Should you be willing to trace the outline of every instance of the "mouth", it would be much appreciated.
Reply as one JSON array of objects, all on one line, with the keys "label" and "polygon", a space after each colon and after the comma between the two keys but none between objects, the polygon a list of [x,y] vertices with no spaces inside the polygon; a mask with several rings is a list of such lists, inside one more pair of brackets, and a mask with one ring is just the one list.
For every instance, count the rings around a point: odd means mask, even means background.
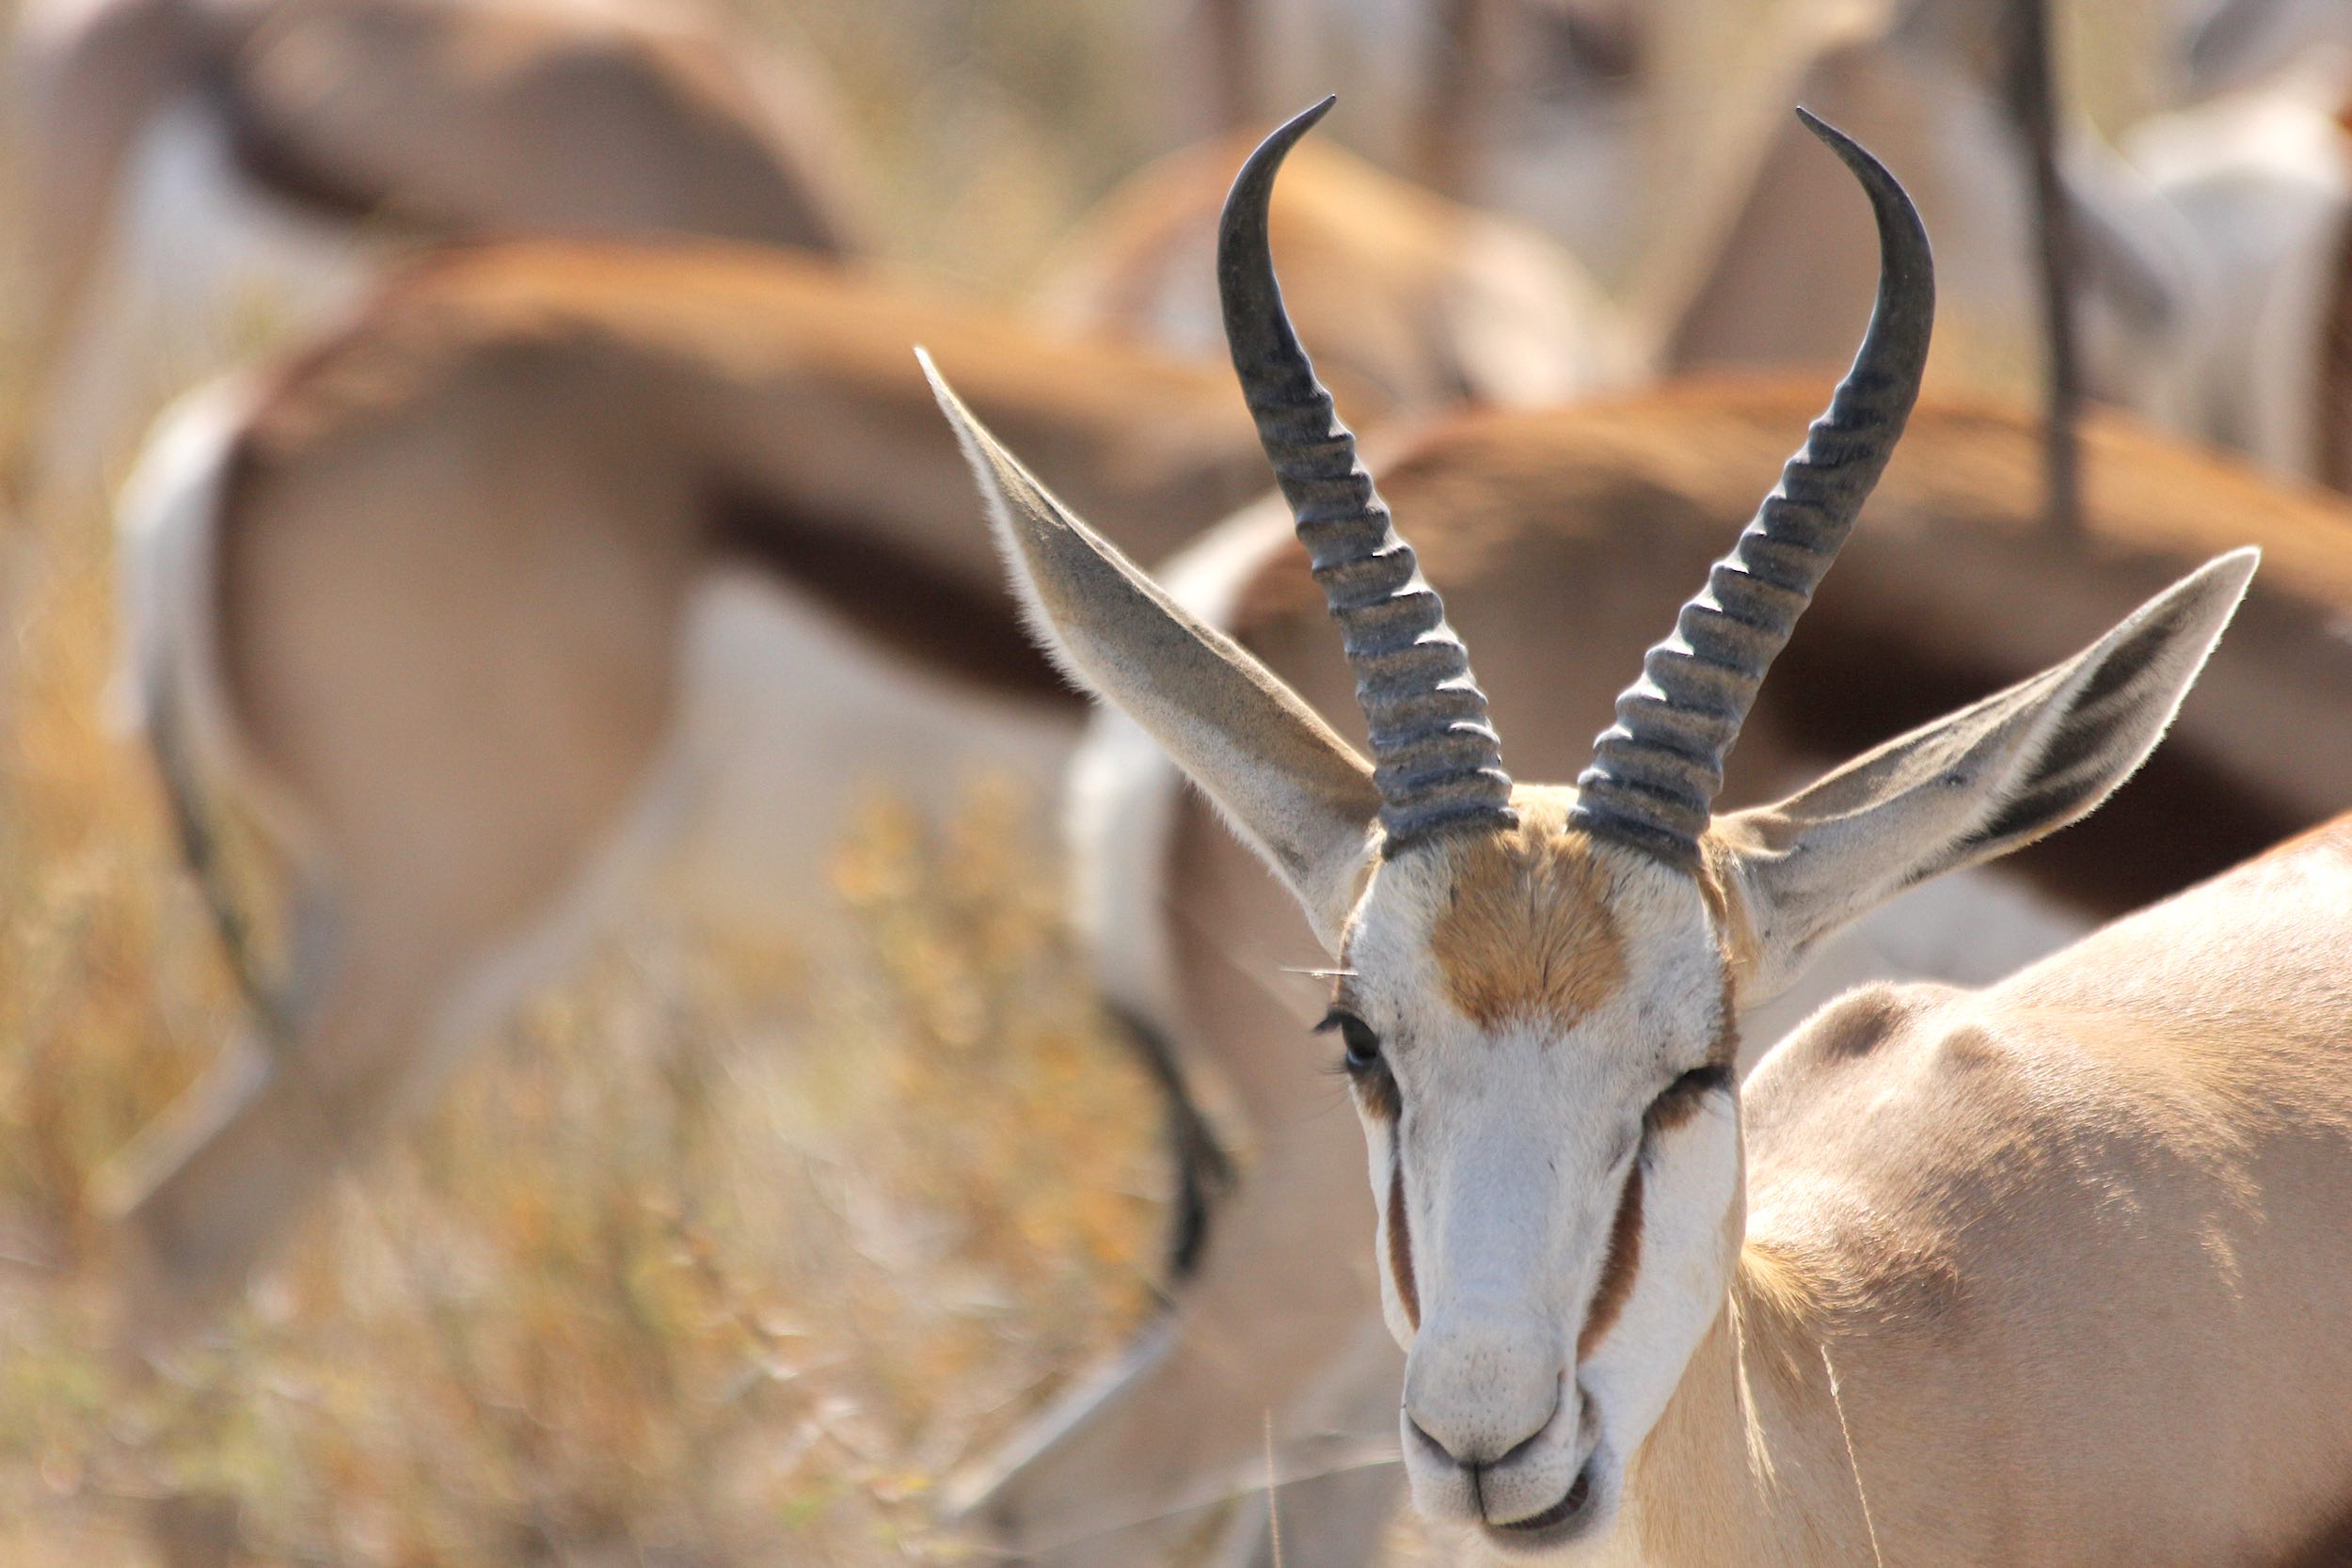
[{"label": "mouth", "polygon": [[1588,1458],[1566,1493],[1556,1502],[1534,1515],[1503,1523],[1486,1523],[1486,1529],[1497,1544],[1518,1551],[1546,1551],[1577,1538],[1592,1521],[1597,1489],[1595,1472],[1598,1455]]}]

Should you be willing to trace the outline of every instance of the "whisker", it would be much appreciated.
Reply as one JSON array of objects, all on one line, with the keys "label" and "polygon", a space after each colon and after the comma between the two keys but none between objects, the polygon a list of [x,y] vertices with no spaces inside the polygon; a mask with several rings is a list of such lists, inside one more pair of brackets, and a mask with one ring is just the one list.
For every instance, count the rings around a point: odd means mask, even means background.
[{"label": "whisker", "polygon": [[[1394,1437],[1329,1441],[1316,1445],[1335,1456],[1327,1463],[1281,1467],[1271,1478],[1232,1476],[1177,1495],[1159,1509],[1114,1516],[1106,1523],[1095,1523],[1040,1541],[1025,1542],[1018,1549],[993,1550],[983,1546],[977,1549],[978,1560],[1010,1560],[1016,1558],[1049,1556],[1139,1528],[1165,1523],[1269,1489],[1268,1483],[1285,1486],[1330,1477],[1375,1469],[1401,1469],[1401,1455]],[[1257,1466],[1244,1460],[1246,1471]]]},{"label": "whisker", "polygon": [[1884,1568],[1872,1513],[1859,1470],[1858,1462],[1843,1405],[1839,1382],[1831,1359],[1827,1344],[1823,1343],[1820,1348],[1834,1409],[1837,1417],[1851,1476],[1853,1480],[1876,1568]]}]

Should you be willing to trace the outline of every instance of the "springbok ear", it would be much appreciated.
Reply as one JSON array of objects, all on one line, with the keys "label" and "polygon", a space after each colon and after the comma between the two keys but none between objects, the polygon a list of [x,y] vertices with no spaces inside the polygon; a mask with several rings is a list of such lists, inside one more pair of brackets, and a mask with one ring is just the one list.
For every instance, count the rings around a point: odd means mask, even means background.
[{"label": "springbok ear", "polygon": [[1326,947],[1335,952],[1371,857],[1380,802],[1370,766],[1296,694],[1246,651],[1179,607],[1147,576],[1060,504],[974,419],[920,349],[922,367],[973,467],[1034,635],[1073,680],[1119,708],[1154,737],[1295,895]]},{"label": "springbok ear", "polygon": [[1739,1002],[1744,1007],[1769,999],[1792,980],[1815,943],[1897,894],[1937,874],[1982,862],[2026,845],[2089,814],[2136,769],[2161,737],[2244,594],[2260,554],[2249,547],[2219,557],[2137,610],[2094,645],[2051,670],[1869,752],[1785,801],[1720,817],[1710,830],[1710,857],[1726,868],[1745,916],[1748,949],[1739,957]]}]

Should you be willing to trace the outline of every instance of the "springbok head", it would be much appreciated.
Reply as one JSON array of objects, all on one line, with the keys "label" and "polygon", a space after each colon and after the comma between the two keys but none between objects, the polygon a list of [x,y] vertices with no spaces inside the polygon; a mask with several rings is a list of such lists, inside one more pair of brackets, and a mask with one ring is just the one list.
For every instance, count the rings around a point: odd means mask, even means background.
[{"label": "springbok head", "polygon": [[[1625,1471],[1720,1307],[1744,1224],[1735,1016],[1780,989],[1820,938],[1909,885],[2019,846],[2090,811],[2157,740],[2245,589],[2254,552],[2226,555],[2175,586],[2069,662],[1865,754],[1778,805],[1715,816],[1723,763],[1759,687],[1893,450],[1915,395],[1933,312],[1931,254],[1915,211],[1893,177],[1842,135],[1807,119],[1868,192],[1882,240],[1878,306],[1853,366],[1754,519],[1628,689],[1576,787],[1514,784],[1463,646],[1386,511],[1285,319],[1265,243],[1266,198],[1281,156],[1329,103],[1278,130],[1243,167],[1223,218],[1218,273],[1235,368],[1355,670],[1370,736],[1370,763],[1251,655],[1192,617],[1041,487],[932,377],[977,473],[1019,591],[1042,636],[1073,674],[1152,733],[1295,895],[1338,966],[1330,1016],[1368,1134],[1388,1321],[1408,1354],[1401,1440],[1417,1503],[1431,1515],[1482,1524],[1496,1544],[1537,1550],[1599,1535],[1618,1511]],[[1576,600],[1563,596],[1565,658]]]}]

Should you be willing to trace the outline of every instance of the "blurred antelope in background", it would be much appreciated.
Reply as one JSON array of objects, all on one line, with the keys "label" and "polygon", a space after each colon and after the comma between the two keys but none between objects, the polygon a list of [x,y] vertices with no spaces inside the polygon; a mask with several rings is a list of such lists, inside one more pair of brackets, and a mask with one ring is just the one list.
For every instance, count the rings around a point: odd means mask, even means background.
[{"label": "blurred antelope in background", "polygon": [[515,235],[707,235],[836,254],[856,245],[840,146],[816,77],[748,45],[692,8],[581,0],[32,0],[22,20],[17,60],[28,206],[25,230],[36,391],[56,398],[47,444],[72,477],[104,457],[109,421],[123,418],[131,368],[187,356],[212,369],[257,300],[300,322],[351,297],[372,263],[404,244]]},{"label": "blurred antelope in background", "polygon": [[[1780,107],[1801,102],[1867,141],[1905,169],[1924,216],[1942,240],[1940,265],[1952,315],[1966,327],[1931,358],[1931,387],[2024,388],[2042,354],[2035,193],[2016,111],[2015,6],[1915,2],[1880,7],[1794,6],[1754,20],[1729,47],[1750,62],[1718,103],[1689,101],[1695,85],[1667,77],[1656,87],[1660,127],[1652,170],[1690,166],[1690,198],[1659,213],[1631,314],[1667,333],[1666,362],[1681,366],[1833,362],[1866,314],[1874,285],[1872,247],[1852,234],[1823,235],[1798,217],[1835,195],[1834,180]],[[2070,244],[2089,391],[2120,399],[2169,350],[2191,277],[2186,237],[2155,196],[2061,103],[2054,192]]]},{"label": "blurred antelope in background", "polygon": [[[1263,186],[1312,112],[1273,138],[1244,173],[1222,257],[1236,367],[1341,636],[1372,739],[1369,762],[1281,675],[1189,611],[1056,500],[936,382],[974,463],[1020,593],[1062,661],[1182,766],[1294,900],[1329,958],[1327,1014],[1369,1141],[1381,1304],[1406,1359],[1399,1439],[1418,1506],[1506,1551],[1641,1562],[2201,1562],[2289,1556],[2333,1524],[2352,1459],[2352,1311],[2336,1287],[2352,1259],[2340,1194],[2352,1153],[2352,990],[2341,966],[2352,827],[2338,826],[1979,994],[1890,987],[1848,998],[1741,1076],[1744,1009],[1784,989],[1824,936],[1908,886],[1995,857],[2090,813],[2154,746],[2247,588],[2253,551],[2212,561],[2060,664],[1867,752],[1772,807],[1718,815],[1725,756],[1906,424],[1925,364],[1934,293],[1924,232],[1899,187],[1867,153],[1825,133],[1873,198],[1884,258],[1879,304],[1852,369],[1762,508],[1622,696],[1575,787],[1515,785],[1470,662],[1286,325],[1264,248]],[[1257,962],[1252,930],[1222,927]]]},{"label": "blurred antelope in background", "polygon": [[[2352,649],[2335,629],[2352,593],[2345,512],[2102,418],[2087,428],[2090,511],[2078,545],[2042,531],[2035,421],[1997,407],[1931,403],[1923,408],[1864,529],[1745,728],[1734,782],[1750,792],[1786,791],[1837,756],[2077,646],[2221,542],[2255,538],[2269,554],[2266,577],[2166,751],[2111,812],[2014,860],[2015,873],[1959,872],[1828,942],[1808,976],[1743,1028],[1758,1048],[1844,983],[1894,974],[1989,981],[2110,915],[2176,889],[2329,812],[2352,766],[2352,723],[2312,725],[2312,712],[2352,716]],[[1079,897],[1107,990],[1184,1054],[1192,1079],[1232,1106],[1248,1163],[1168,1321],[966,1483],[974,1517],[1023,1560],[1072,1563],[1167,1552],[1201,1529],[1201,1505],[1263,1485],[1263,1424],[1272,1410],[1286,1561],[1360,1564],[1377,1543],[1395,1475],[1373,1463],[1391,1447],[1396,1366],[1377,1317],[1376,1279],[1328,1218],[1361,1169],[1324,1075],[1298,1046],[1319,1003],[1282,970],[1326,966],[1272,885],[1147,736],[1115,719],[1098,724],[1081,753],[1073,786]],[[1819,404],[1815,383],[1717,379],[1547,413],[1464,418],[1386,452],[1383,489],[1415,525],[1525,768],[1573,769],[1572,736],[1604,722],[1619,671],[1752,504],[1753,489]],[[1159,574],[1174,600],[1241,644],[1323,711],[1337,711],[1353,689],[1286,519],[1257,508],[1207,536]],[[1263,1512],[1251,1504],[1231,1525],[1229,1557],[1268,1561]],[[1228,211],[1245,255],[1269,166]]]},{"label": "blurred antelope in background", "polygon": [[[405,274],[345,333],[267,372],[205,393],[167,423],[124,499],[129,675],[179,820],[264,1022],[265,1046],[234,1049],[133,1164],[134,1312],[162,1328],[194,1319],[241,1281],[341,1164],[364,1150],[536,976],[575,951],[592,919],[651,865],[682,861],[683,879],[729,914],[755,914],[819,946],[836,926],[823,869],[871,784],[944,812],[983,773],[1007,772],[1049,795],[1082,713],[996,593],[993,553],[967,526],[968,484],[905,349],[931,338],[985,368],[975,397],[1029,439],[1146,554],[1161,554],[1262,486],[1263,470],[1224,376],[1136,350],[1040,341],[1010,321],[851,280],[826,267],[721,247],[652,250],[547,244],[461,252]],[[291,909],[285,974],[256,956],[215,846],[251,836]]]},{"label": "blurred antelope in background", "polygon": [[2249,454],[2275,474],[2352,491],[2352,55],[2328,49],[2305,55],[2282,76],[2135,127],[2124,150],[2183,219],[2197,244],[2199,295],[2178,352],[2134,395],[2140,407],[2178,428]]},{"label": "blurred antelope in background", "polygon": [[2293,66],[2314,50],[2352,46],[2352,16],[2331,0],[2188,0],[2178,8],[2180,101],[2191,104],[2249,88]]},{"label": "blurred antelope in background", "polygon": [[[1336,148],[1304,148],[1274,201],[1271,223],[1296,274],[1315,285],[1301,300],[1307,331],[1334,345],[1331,361],[1363,420],[1452,404],[1539,405],[1636,383],[1645,373],[1648,352],[1582,266],[1565,248],[1523,222],[1447,200]],[[1049,326],[1150,341],[1177,352],[1216,355],[1223,342],[1212,265],[1217,215],[1232,168],[1249,149],[1246,138],[1216,137],[1166,157],[1116,190],[1060,242],[1028,293],[1031,306]]]},{"label": "blurred antelope in background", "polygon": [[[1565,244],[1614,294],[1636,336],[1665,367],[1828,364],[1843,355],[1869,305],[1873,259],[1867,243],[1814,233],[1804,217],[1836,190],[1783,111],[1801,102],[1857,133],[1907,169],[1921,210],[1944,241],[1948,309],[1966,327],[1931,359],[1931,388],[2023,388],[2039,354],[2036,200],[2016,105],[2021,57],[2011,34],[2022,9],[2010,0],[1779,0],[1744,6],[1691,0],[1628,6],[1610,0],[1456,0],[1400,7],[1390,0],[1322,0],[1322,4],[1226,5],[1202,13],[1237,29],[1241,41],[1215,52],[1248,68],[1256,102],[1271,82],[1287,103],[1359,75],[1401,112],[1358,135],[1445,191],[1533,221]],[[2158,198],[2061,104],[2055,196],[2071,240],[2091,391],[2121,398],[2169,351],[2193,274],[2192,242]],[[1459,121],[1445,175],[1390,144],[1398,135],[1426,144],[1433,134],[1403,127]]]}]

